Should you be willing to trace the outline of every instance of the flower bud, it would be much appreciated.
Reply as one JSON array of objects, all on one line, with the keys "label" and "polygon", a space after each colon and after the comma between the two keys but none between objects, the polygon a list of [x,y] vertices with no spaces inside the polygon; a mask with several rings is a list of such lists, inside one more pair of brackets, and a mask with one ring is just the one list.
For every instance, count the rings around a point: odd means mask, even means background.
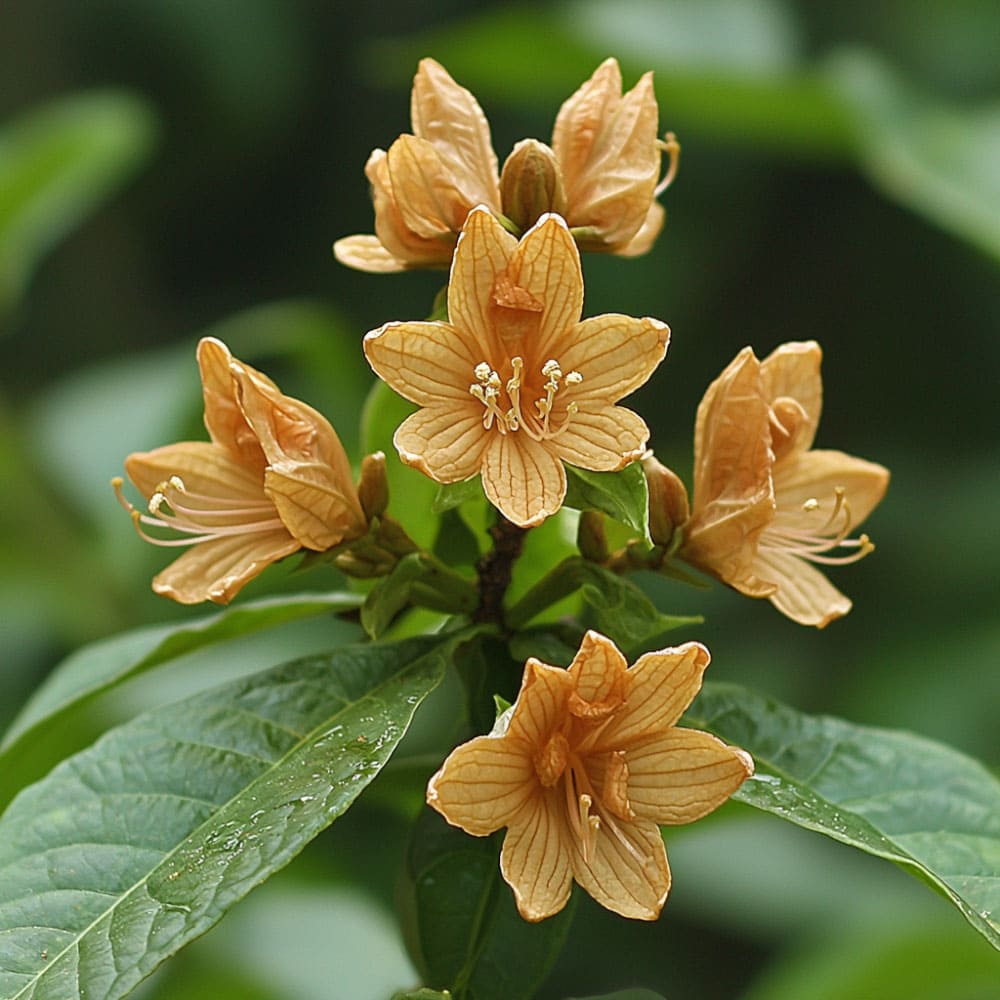
[{"label": "flower bud", "polygon": [[380,451],[363,457],[361,465],[361,472],[358,487],[358,497],[365,515],[368,521],[383,514],[389,504],[389,494],[384,453]]},{"label": "flower bud", "polygon": [[523,232],[529,229],[545,212],[553,212],[564,216],[566,211],[566,200],[561,172],[552,149],[532,138],[517,143],[504,164],[500,180],[501,201],[504,214]]},{"label": "flower bud", "polygon": [[683,483],[675,473],[661,464],[650,451],[643,460],[643,467],[646,477],[649,496],[649,518],[650,536],[657,545],[669,547],[675,532],[689,517],[689,505],[686,489]]},{"label": "flower bud", "polygon": [[583,557],[591,562],[603,563],[608,559],[609,551],[603,517],[600,513],[593,511],[582,511],[578,522],[577,543]]}]

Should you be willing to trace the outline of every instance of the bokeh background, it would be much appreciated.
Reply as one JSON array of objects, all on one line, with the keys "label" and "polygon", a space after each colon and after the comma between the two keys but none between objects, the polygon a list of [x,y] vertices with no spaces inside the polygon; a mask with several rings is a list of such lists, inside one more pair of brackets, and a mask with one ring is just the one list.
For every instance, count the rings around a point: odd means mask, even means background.
[{"label": "bokeh background", "polygon": [[[887,464],[894,474],[888,497],[867,525],[878,553],[835,577],[856,602],[851,616],[818,633],[720,587],[698,592],[659,579],[642,580],[666,611],[706,613],[697,635],[713,649],[712,675],[757,687],[804,710],[922,732],[997,765],[1000,692],[1000,378],[1000,9],[993,0],[882,0],[867,4],[820,4],[799,0],[570,0],[558,3],[247,0],[5,0],[0,6],[0,721],[7,721],[56,662],[80,644],[138,625],[199,614],[155,599],[147,584],[165,554],[139,543],[107,484],[127,452],[201,434],[194,343],[208,331],[331,417],[356,460],[360,407],[372,379],[359,350],[363,332],[388,320],[424,317],[443,275],[368,276],[339,267],[329,249],[335,237],[372,230],[372,212],[362,168],[369,151],[408,129],[409,83],[420,56],[436,56],[484,105],[500,160],[520,137],[548,138],[557,107],[608,54],[618,56],[628,85],[653,68],[662,121],[683,143],[680,177],[664,198],[669,221],[654,251],[642,259],[586,258],[587,314],[620,311],[666,319],[674,333],[666,363],[631,403],[649,419],[657,454],[687,477],[694,410],[707,384],[746,343],[762,356],[785,340],[817,338],[824,346],[825,408],[817,442]],[[714,819],[668,837],[676,888],[659,924],[626,926],[582,900],[566,951],[541,994],[549,1000],[642,985],[672,998],[984,1000],[997,997],[997,956],[945,903],[890,866],[733,805]],[[369,795],[287,870],[140,989],[146,1000],[373,1000],[414,981],[392,914],[406,827],[399,811]],[[89,706],[51,749],[53,760],[140,708],[351,635],[350,625],[311,622],[182,663]],[[248,596],[338,582],[278,570],[246,589]]]}]

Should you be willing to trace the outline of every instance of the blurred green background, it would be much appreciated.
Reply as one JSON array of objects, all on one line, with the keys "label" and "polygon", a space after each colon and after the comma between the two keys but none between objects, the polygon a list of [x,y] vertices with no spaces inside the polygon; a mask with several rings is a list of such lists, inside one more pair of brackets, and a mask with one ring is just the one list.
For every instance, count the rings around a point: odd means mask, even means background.
[{"label": "blurred green background", "polygon": [[[818,633],[718,586],[705,593],[653,578],[642,581],[666,611],[706,613],[697,635],[713,649],[712,676],[753,685],[802,709],[931,735],[996,765],[999,759],[1000,406],[1000,9],[994,0],[896,0],[844,5],[758,0],[578,0],[563,3],[375,2],[366,5],[294,0],[9,0],[0,5],[0,633],[0,721],[6,721],[56,662],[79,644],[137,625],[198,614],[154,598],[147,585],[165,554],[137,541],[107,485],[127,452],[202,434],[194,342],[208,331],[330,417],[356,460],[359,408],[372,378],[359,350],[363,332],[388,320],[424,317],[444,277],[436,272],[374,277],[340,268],[329,251],[335,237],[373,230],[363,162],[408,127],[409,83],[419,57],[432,54],[481,100],[501,159],[520,137],[548,138],[557,107],[607,55],[617,55],[629,87],[644,69],[655,69],[662,128],[677,131],[683,147],[680,177],[664,198],[669,220],[653,253],[636,261],[588,257],[586,315],[615,310],[666,319],[674,333],[667,361],[631,404],[649,420],[657,453],[687,478],[694,410],[707,384],[746,343],[762,356],[784,340],[818,338],[825,350],[826,404],[817,442],[887,464],[894,474],[888,497],[867,525],[878,553],[834,578],[856,602],[851,616]],[[668,836],[676,888],[659,924],[624,925],[582,899],[569,944],[541,996],[582,996],[640,984],[672,998],[986,1000],[997,997],[1000,961],[948,905],[885,864],[732,805],[714,819]],[[293,865],[141,989],[147,1000],[368,1000],[414,981],[392,919],[395,879],[407,832],[402,816],[371,794]],[[339,642],[351,627],[312,621],[170,668],[92,706],[63,736],[67,752],[128,713],[225,676]],[[247,588],[246,595],[337,585],[336,578],[275,571]]]}]

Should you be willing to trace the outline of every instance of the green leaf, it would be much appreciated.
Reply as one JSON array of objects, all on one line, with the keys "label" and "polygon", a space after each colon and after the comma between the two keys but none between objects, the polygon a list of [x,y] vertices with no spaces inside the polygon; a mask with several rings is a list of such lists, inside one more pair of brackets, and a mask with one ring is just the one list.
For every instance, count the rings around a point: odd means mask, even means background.
[{"label": "green leaf", "polygon": [[415,991],[399,992],[394,994],[392,1000],[452,1000],[452,994],[446,990],[442,992],[424,988]]},{"label": "green leaf", "polygon": [[701,616],[673,616],[660,612],[642,590],[630,581],[593,563],[582,563],[583,579],[582,593],[585,600],[594,610],[597,629],[609,637],[631,658],[656,647],[664,634],[675,629],[702,623]]},{"label": "green leaf", "polygon": [[439,485],[432,504],[432,511],[437,514],[459,506],[469,500],[480,498],[483,496],[481,477],[477,475],[467,480],[446,484]]},{"label": "green leaf", "polygon": [[479,540],[457,509],[449,509],[442,514],[439,529],[434,546],[434,555],[450,566],[474,566],[481,556]]},{"label": "green leaf", "polygon": [[4,772],[63,721],[70,712],[92,697],[161,664],[210,645],[303,618],[357,607],[361,598],[345,592],[272,598],[251,602],[193,622],[141,628],[87,646],[75,652],[55,668],[9,727],[0,745],[0,772]]},{"label": "green leaf", "polygon": [[568,487],[565,503],[569,507],[581,510],[596,510],[607,514],[621,523],[637,531],[647,544],[653,544],[649,534],[649,501],[647,484],[641,463],[634,462],[617,472],[594,472],[566,466]]},{"label": "green leaf", "polygon": [[548,973],[565,940],[571,922],[573,901],[560,913],[540,923],[528,923],[518,915],[511,889],[503,882],[499,869],[500,835],[478,839],[448,825],[436,812],[426,808],[415,829],[408,860],[408,882],[404,925],[413,956],[426,981],[436,988],[449,988],[455,1000],[529,1000]]},{"label": "green leaf", "polygon": [[614,992],[614,993],[591,996],[583,998],[567,998],[567,1000],[666,1000],[661,995],[650,990],[639,988],[633,988]]},{"label": "green leaf", "polygon": [[111,732],[18,796],[0,822],[0,936],[6,942],[0,964],[0,996],[5,1000],[111,1000],[124,995],[169,955],[213,925],[227,909],[295,856],[305,844],[345,811],[386,762],[406,730],[418,704],[442,679],[454,638],[344,648],[322,656],[307,657],[151,712]]},{"label": "green leaf", "polygon": [[38,259],[92,211],[146,159],[153,144],[156,126],[151,107],[133,95],[108,91],[88,93],[62,99],[32,111],[4,127],[0,135],[0,314],[9,310],[20,296]]},{"label": "green leaf", "polygon": [[735,685],[707,684],[684,719],[752,753],[758,772],[733,797],[797,824],[901,865],[945,894],[981,934],[1000,950],[1000,783],[980,763],[940,743],[904,732],[857,726],[835,718],[809,716]]}]

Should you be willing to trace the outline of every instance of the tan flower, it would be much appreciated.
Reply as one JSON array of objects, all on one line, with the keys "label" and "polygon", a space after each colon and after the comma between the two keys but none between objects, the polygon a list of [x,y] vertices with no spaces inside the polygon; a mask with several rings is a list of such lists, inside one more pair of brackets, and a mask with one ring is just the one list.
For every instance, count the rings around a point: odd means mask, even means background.
[{"label": "tan flower", "polygon": [[[437,62],[426,57],[419,64],[411,96],[412,134],[401,135],[386,152],[376,148],[364,169],[372,187],[376,235],[355,235],[336,241],[333,252],[342,263],[369,272],[392,272],[415,267],[446,267],[470,209],[481,204],[522,233],[547,212],[563,214],[582,248],[631,256],[648,251],[663,224],[663,210],[654,199],[672,180],[679,147],[670,135],[665,143],[657,138],[658,111],[649,72],[624,96],[618,63],[609,58],[562,107],[556,120],[551,148],[531,138],[515,145],[499,179],[487,120],[472,93],[457,84]],[[671,155],[671,168],[658,184],[663,150]]]},{"label": "tan flower", "polygon": [[645,654],[630,668],[612,641],[591,630],[567,671],[529,658],[517,701],[490,735],[478,737],[454,750],[428,785],[427,801],[451,823],[478,837],[507,826],[501,857],[501,872],[514,891],[519,911],[526,920],[539,921],[563,909],[574,879],[602,905],[628,918],[656,919],[670,889],[671,877],[658,824],[676,825],[694,821],[720,806],[754,770],[750,755],[702,732],[674,725],[700,688],[702,675],[709,662],[708,650],[696,642]]},{"label": "tan flower", "polygon": [[[324,417],[304,403],[282,394],[268,377],[233,358],[224,344],[212,338],[203,338],[196,349],[204,394],[204,418],[211,442],[183,442],[128,456],[125,462],[126,473],[148,502],[146,514],[134,509],[122,496],[120,479],[114,480],[119,499],[130,512],[141,536],[157,545],[191,547],[153,580],[153,590],[184,604],[209,600],[224,604],[268,565],[304,547],[320,552],[364,533],[368,526],[352,482],[349,462],[337,435]],[[147,534],[142,525],[172,530],[181,536],[162,539]]]},{"label": "tan flower", "polygon": [[865,534],[853,539],[851,533],[883,498],[890,475],[884,467],[835,451],[811,449],[822,406],[821,349],[815,342],[783,344],[761,363],[746,347],[708,389],[698,409],[695,434],[695,483],[691,517],[685,526],[681,557],[751,597],[768,597],[777,608],[798,623],[822,627],[851,610],[851,603],[815,566],[856,562],[875,548]]},{"label": "tan flower", "polygon": [[485,208],[471,212],[455,253],[448,289],[449,322],[393,322],[367,334],[363,347],[373,370],[397,392],[422,407],[399,426],[393,440],[401,458],[441,484],[466,480],[481,472],[486,496],[509,520],[522,527],[538,524],[561,507],[567,484],[563,461],[593,471],[618,470],[643,454],[649,430],[637,414],[614,403],[644,383],[665,354],[670,330],[659,320],[608,314],[581,321],[583,286],[579,254],[563,219],[547,215],[518,243]]}]

